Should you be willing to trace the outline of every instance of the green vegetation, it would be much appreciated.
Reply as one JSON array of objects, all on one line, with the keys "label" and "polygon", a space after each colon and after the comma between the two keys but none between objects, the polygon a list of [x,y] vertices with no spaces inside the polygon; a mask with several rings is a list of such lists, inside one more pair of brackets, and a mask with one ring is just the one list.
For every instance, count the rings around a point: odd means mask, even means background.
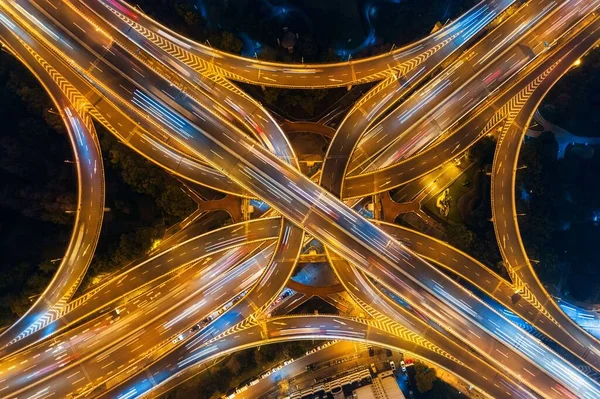
[{"label": "green vegetation", "polygon": [[437,379],[433,382],[431,390],[420,396],[424,399],[463,399],[467,397],[458,391],[451,385],[440,379]]},{"label": "green vegetation", "polygon": [[304,116],[310,118],[316,116],[315,113],[318,103],[322,101],[328,94],[328,90],[296,90],[272,88],[265,87],[263,90],[264,98],[268,104],[277,106],[290,115],[298,115],[297,109],[300,108],[303,112]]},{"label": "green vegetation", "polygon": [[557,145],[552,135],[546,133],[535,139],[529,139],[524,143],[520,156],[519,163],[528,167],[519,171],[516,192],[518,213],[523,214],[519,219],[520,229],[528,255],[533,261],[540,278],[548,284],[555,284],[562,288],[562,293],[579,300],[597,299],[600,278],[597,273],[596,268],[598,258],[597,245],[600,240],[600,228],[594,218],[600,210],[600,186],[595,183],[600,169],[600,154],[597,150],[591,158],[582,157],[575,151],[568,151],[564,159],[557,159]]},{"label": "green vegetation", "polygon": [[491,218],[490,178],[484,174],[492,165],[495,146],[494,138],[485,137],[469,149],[468,158],[475,163],[465,177],[456,181],[450,188],[455,203],[452,207],[457,208],[458,214],[454,213],[446,227],[447,242],[490,266],[502,275],[506,275],[506,271],[502,263]]},{"label": "green vegetation", "polygon": [[[60,262],[70,238],[74,215],[65,212],[75,209],[77,200],[76,171],[73,164],[63,162],[73,157],[69,139],[61,119],[52,108],[52,102],[36,79],[18,61],[2,51],[0,57],[0,109],[0,118],[5,127],[0,133],[0,179],[3,183],[0,192],[0,231],[3,237],[0,247],[3,255],[0,265],[0,326],[9,324],[26,311],[50,281]],[[100,129],[107,178],[106,206],[112,209],[106,215],[98,250],[86,277],[85,283],[100,274],[109,272],[144,254],[162,231],[163,225],[168,225],[189,215],[195,208],[193,203],[181,189],[181,184],[167,173],[142,158]]]},{"label": "green vegetation", "polygon": [[181,188],[181,184],[173,177],[160,168],[125,146],[121,144],[111,135],[103,133],[101,143],[102,151],[108,155],[108,165],[116,170],[123,181],[137,193],[148,195],[152,197],[164,215],[166,224],[171,224],[184,218],[194,211],[194,203]]},{"label": "green vegetation", "polygon": [[[437,22],[444,23],[449,19],[457,17],[475,4],[475,0],[450,1],[446,0],[387,2],[367,2],[360,0],[332,0],[324,2],[320,0],[293,0],[276,2],[261,0],[199,0],[140,0],[135,3],[150,15],[178,32],[220,49],[238,54],[242,49],[249,56],[256,54],[260,59],[293,62],[318,62],[346,60],[348,56],[341,51],[360,48],[359,52],[352,55],[354,59],[389,51],[393,44],[397,46],[411,42],[428,34]],[[284,27],[299,35],[292,54],[279,46],[277,39],[283,37]],[[360,46],[373,31],[376,35],[368,46]]]},{"label": "green vegetation", "polygon": [[106,182],[106,206],[112,210],[105,214],[102,233],[98,248],[81,288],[85,289],[95,277],[116,271],[130,262],[143,256],[151,248],[153,241],[161,236],[165,228],[186,217],[194,211],[195,207],[193,202],[182,189],[181,183],[172,176],[121,143],[113,136],[102,128],[98,128],[105,166]]},{"label": "green vegetation", "polygon": [[414,366],[415,375],[414,375],[417,391],[418,391],[417,398],[422,399],[461,399],[466,397],[452,385],[442,379],[438,378],[436,369],[421,362],[416,362]]},{"label": "green vegetation", "polygon": [[550,121],[577,135],[586,136],[600,136],[598,128],[600,124],[600,115],[597,111],[600,107],[600,98],[597,93],[600,89],[600,49],[597,48],[584,57],[580,66],[572,70],[555,85],[545,98],[541,108],[544,116]]},{"label": "green vegetation", "polygon": [[414,365],[415,377],[417,390],[421,393],[429,392],[433,389],[434,383],[437,379],[437,373],[435,369],[424,364],[425,363],[417,362]]},{"label": "green vegetation", "polygon": [[0,326],[9,324],[27,309],[31,302],[46,286],[59,263],[46,260],[61,258],[69,241],[74,216],[64,212],[75,208],[77,199],[76,174],[74,166],[63,161],[72,159],[70,143],[60,117],[47,111],[54,105],[34,77],[18,62],[5,52],[0,52],[0,119],[4,127],[0,132],[0,231],[3,238],[0,242]]}]

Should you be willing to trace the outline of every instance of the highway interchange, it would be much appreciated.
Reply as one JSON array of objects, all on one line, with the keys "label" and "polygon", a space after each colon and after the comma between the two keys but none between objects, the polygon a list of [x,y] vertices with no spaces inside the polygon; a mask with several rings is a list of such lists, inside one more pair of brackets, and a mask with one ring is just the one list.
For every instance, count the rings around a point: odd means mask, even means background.
[{"label": "highway interchange", "polygon": [[[0,396],[13,398],[88,397],[140,397],[186,373],[194,373],[208,360],[248,347],[294,339],[343,339],[405,350],[445,368],[491,397],[600,398],[600,384],[578,370],[575,364],[584,364],[600,372],[600,343],[569,319],[554,302],[536,277],[521,241],[514,206],[514,184],[521,138],[544,93],[600,39],[600,19],[595,13],[600,0],[529,0],[491,29],[487,26],[515,1],[485,0],[434,34],[390,53],[358,61],[318,65],[283,65],[230,55],[185,39],[118,0],[70,1],[7,0],[0,2],[0,37],[4,46],[30,69],[49,91],[69,130],[78,168],[80,199],[72,240],[59,270],[47,290],[24,317],[0,335]],[[173,243],[69,302],[92,258],[102,220],[104,204],[102,161],[91,117],[143,156],[183,178],[226,193],[263,200],[272,208],[265,216],[202,234],[193,226],[178,233]],[[492,174],[494,226],[511,281],[503,279],[477,261],[438,240],[392,225],[365,219],[356,212],[372,196],[416,179],[459,157],[479,138],[491,133],[499,136]],[[336,130],[317,183],[299,172],[296,155],[282,130],[267,109],[237,88],[231,81],[295,88],[337,87],[380,80],[350,111]],[[312,315],[270,317],[304,247],[312,237],[323,243],[339,280],[367,317]],[[505,315],[504,308],[539,330],[569,355],[559,354]],[[465,278],[499,304],[493,307],[438,269],[432,262]]]}]

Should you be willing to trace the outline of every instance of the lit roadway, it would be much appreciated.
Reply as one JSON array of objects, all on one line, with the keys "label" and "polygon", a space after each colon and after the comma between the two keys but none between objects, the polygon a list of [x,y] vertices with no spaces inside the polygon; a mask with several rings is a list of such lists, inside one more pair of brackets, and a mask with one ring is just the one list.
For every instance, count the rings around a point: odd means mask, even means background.
[{"label": "lit roadway", "polygon": [[[441,262],[436,258],[445,253],[453,254],[443,247],[443,243],[436,242],[429,239],[423,239],[415,241],[421,244],[412,244],[412,248],[419,253],[429,252],[428,259],[435,259],[440,263],[462,276],[480,288],[508,308],[551,337],[556,339],[572,352],[589,363],[597,369],[599,365],[597,357],[598,350],[589,355],[589,350],[583,349],[596,347],[597,342],[579,329],[565,316],[561,318],[564,326],[553,324],[553,318],[545,310],[545,302],[540,309],[536,297],[530,299],[537,307],[514,295],[515,288],[503,280],[499,281],[495,274],[482,272],[477,266],[470,269],[468,259],[455,255],[450,259],[445,259]],[[498,106],[486,107],[492,110],[492,114],[478,115],[470,121],[464,129],[460,128],[462,134],[456,136],[456,140],[468,140],[443,146],[444,152],[435,147],[430,153],[436,155],[434,159],[439,166],[441,160],[437,156],[440,150],[442,154],[451,148],[457,149],[462,144],[465,149],[476,137],[481,136],[481,132],[493,115],[494,110],[511,101],[516,94],[529,89],[531,78],[525,78],[518,84],[513,84],[511,88],[495,102]],[[466,52],[470,62],[477,61],[477,48],[485,43],[488,38],[513,37],[510,34],[506,35],[498,34],[498,31],[511,25],[511,20],[521,28],[525,22],[522,17],[517,16],[523,14],[516,14],[497,29],[484,38],[471,50]],[[343,169],[346,165],[340,162],[339,158],[331,158],[327,157],[322,170],[328,170],[328,163],[335,163],[337,170]],[[562,26],[549,17],[549,25],[543,25],[542,29],[556,32]],[[527,76],[535,78],[552,63],[546,63],[536,70],[529,72]],[[333,192],[340,192],[339,187],[334,181],[329,181],[328,188]],[[556,19],[564,22],[564,17],[559,14]],[[411,172],[414,168],[406,168],[398,170]],[[513,73],[515,64],[511,64],[508,69]],[[520,140],[507,140],[506,143],[515,143]],[[574,13],[575,9],[571,10],[576,19],[581,16]],[[552,3],[549,3],[550,7],[544,8],[544,10],[552,10]],[[347,282],[347,275],[339,280]],[[417,92],[417,99],[422,97],[421,93]],[[583,337],[584,341],[578,340],[574,337]],[[469,137],[468,132],[472,132],[476,135]],[[533,9],[531,7],[525,7],[525,11]],[[401,107],[410,102],[409,98]],[[430,169],[422,169],[421,174]],[[540,298],[547,298],[551,301],[548,295]],[[385,128],[378,132],[386,132]],[[426,90],[433,89],[426,86]],[[403,174],[399,171],[395,175]],[[490,57],[486,54],[485,60]],[[352,142],[346,144],[351,146]],[[586,345],[580,343],[585,341]],[[562,25],[563,29],[568,28]],[[423,245],[423,240],[427,245]],[[568,328],[567,332],[563,328]],[[445,161],[452,158],[448,157]],[[436,83],[442,80],[432,82]],[[438,255],[433,257],[434,253]],[[500,77],[499,73],[496,78]]]},{"label": "lit roadway", "polygon": [[255,221],[248,227],[237,225],[233,225],[185,240],[158,253],[113,276],[107,281],[98,287],[86,292],[67,304],[60,318],[49,324],[46,330],[39,330],[11,346],[9,350],[14,351],[35,342],[50,332],[55,333],[72,324],[92,315],[100,309],[105,308],[112,303],[121,303],[123,298],[132,297],[131,293],[138,293],[146,289],[153,284],[162,283],[166,278],[170,278],[174,272],[178,272],[179,268],[188,266],[201,260],[210,259],[214,256],[223,256],[222,252],[234,248],[245,253],[253,247],[236,248],[241,245],[258,244],[277,239],[281,226],[281,218],[269,218]]},{"label": "lit roadway", "polygon": [[[322,171],[320,184],[334,195],[339,196],[341,184],[345,176],[348,161],[358,141],[367,130],[380,116],[444,61],[460,48],[456,43],[465,44],[477,32],[472,29],[457,31],[456,37],[440,43],[430,51],[424,53],[426,62],[408,62],[403,65],[401,70],[398,74],[387,78],[373,88],[360,99],[356,103],[348,113],[338,128],[334,137],[328,149]],[[494,15],[500,10],[490,10],[489,17]],[[505,3],[497,6],[504,7],[511,3]],[[486,25],[477,25],[482,30]],[[381,129],[379,123],[377,129]]]},{"label": "lit roadway", "polygon": [[[125,397],[132,392],[142,392],[151,388],[153,384],[164,383],[190,362],[202,362],[247,348],[271,343],[302,339],[339,339],[364,342],[387,347],[396,350],[407,350],[419,357],[424,357],[444,368],[455,371],[480,384],[486,393],[494,397],[505,397],[509,395],[520,397],[536,397],[500,378],[492,367],[484,363],[476,364],[484,369],[476,369],[473,364],[458,363],[434,351],[414,343],[399,336],[373,326],[360,320],[341,316],[326,316],[302,315],[300,316],[287,316],[272,318],[262,323],[248,326],[242,330],[237,331],[232,335],[227,335],[210,341],[200,349],[192,351],[177,361],[175,356],[170,355],[150,367],[148,373],[140,378],[128,382],[118,389],[119,397]],[[482,377],[483,370],[489,373]],[[112,397],[108,395],[102,397]]]},{"label": "lit roadway", "polygon": [[526,129],[543,97],[557,80],[590,48],[596,43],[598,26],[595,22],[586,31],[587,36],[583,36],[581,42],[570,52],[564,54],[560,64],[550,71],[539,84],[539,86],[523,107],[514,109],[507,119],[498,142],[492,169],[492,209],[495,229],[499,247],[510,276],[518,289],[525,289],[534,296],[554,319],[558,327],[552,335],[558,334],[561,329],[572,336],[574,343],[567,348],[598,369],[600,365],[600,344],[596,339],[581,329],[567,316],[563,312],[546,291],[536,275],[523,245],[519,231],[515,197],[515,184],[519,153]]},{"label": "lit roadway", "polygon": [[[565,13],[560,10],[565,6],[574,14],[571,18],[578,18],[588,13],[587,9],[581,7],[582,2],[573,5],[545,0],[539,0],[534,8],[529,4],[500,26],[493,30],[435,78],[421,88],[386,117],[384,121],[371,130],[358,144],[347,170],[349,175],[357,174],[361,170],[379,169],[411,155],[415,151],[413,147],[422,148],[421,142],[427,142],[438,136],[457,120],[485,98],[510,76],[547,48],[543,41],[552,42],[571,26],[573,19],[562,25],[556,22],[565,19]],[[384,152],[377,156],[384,148]]]},{"label": "lit roadway", "polygon": [[[69,335],[70,339],[62,341],[60,336],[38,347],[42,357],[32,358],[32,354],[26,352],[2,361],[9,369],[3,374],[10,380],[10,387],[4,392],[17,397],[28,397],[41,390],[53,392],[59,397],[64,397],[67,393],[86,388],[90,382],[101,383],[103,379],[111,376],[106,369],[114,364],[114,370],[123,375],[144,365],[148,350],[162,348],[164,341],[185,328],[202,314],[206,316],[249,287],[261,272],[274,248],[271,244],[242,263],[239,267],[235,267],[244,257],[227,257],[226,261],[215,259],[201,264],[196,268],[191,268],[122,306],[119,322],[111,323],[113,315],[109,314],[99,319],[95,319],[76,328]],[[28,361],[35,362],[35,366],[24,369],[10,368]],[[180,315],[175,309],[183,310]]]},{"label": "lit roadway", "polygon": [[[346,134],[360,133],[366,129],[356,125],[363,122],[362,114],[368,109],[369,115],[374,116],[385,110],[384,101],[391,103],[397,101],[397,97],[408,91],[417,80],[425,76],[462,45],[480,31],[486,24],[512,1],[505,1],[500,3],[492,2],[478,5],[470,12],[444,29],[453,27],[448,35],[432,35],[428,40],[429,45],[425,46],[403,58],[394,74],[372,90],[373,95],[367,95],[368,103],[354,107],[337,133],[338,140],[333,141],[343,146],[346,141],[353,142]],[[194,70],[198,68],[190,48],[176,40],[166,45],[164,36],[153,34],[147,25],[142,25],[143,19],[136,22],[132,19],[136,14],[124,15],[111,12],[101,2],[91,2],[85,5],[103,17],[103,20],[93,19],[97,25],[110,30],[103,21],[108,21],[122,33],[127,33],[127,38],[165,65],[171,65],[188,76],[192,76],[195,82]],[[269,134],[275,130],[261,123],[265,118],[253,118],[254,134]],[[241,109],[236,109],[234,114],[242,112],[244,120],[251,119],[255,107],[236,102]],[[278,148],[282,139],[270,137],[269,140],[274,148]],[[332,143],[333,150],[329,150],[333,157],[339,158],[340,154],[335,150],[336,145]],[[221,102],[225,107],[231,103],[226,100]],[[352,146],[346,146],[346,151],[352,150]],[[214,97],[214,89],[209,94]],[[75,17],[69,14],[70,20]],[[399,78],[403,83],[398,85]],[[353,126],[349,126],[354,121]]]},{"label": "lit roadway", "polygon": [[[106,119],[102,120],[103,125],[124,143],[162,167],[188,179],[223,192],[244,195],[240,188],[217,171],[209,167],[197,160],[185,157],[179,148],[170,146],[166,141],[167,136],[154,125],[142,119],[136,121],[127,117],[107,99],[95,93],[87,80],[60,62],[61,58],[55,55],[45,47],[30,39],[31,46],[41,60],[45,60],[60,72],[61,76],[69,82],[72,87],[80,93],[85,93],[85,97],[88,101],[100,115],[106,115]],[[29,36],[17,26],[3,27],[9,31],[6,35],[6,41],[12,42],[16,39],[10,36],[18,32],[21,37],[25,38]],[[53,32],[48,34],[52,41],[56,40],[57,34]],[[69,59],[61,59],[68,63]],[[35,21],[34,26],[39,26]],[[27,2],[24,6],[30,6]]]},{"label": "lit roadway", "polygon": [[[46,53],[62,76],[78,75],[91,86],[83,92],[95,108],[97,120],[112,127],[129,121],[137,134],[141,128],[162,136],[177,153],[199,159],[201,168],[210,166],[228,179],[221,179],[240,193],[261,198],[288,219],[279,228],[277,241],[244,245],[185,269],[124,305],[118,321],[110,314],[87,322],[67,332],[69,338],[61,346],[60,336],[3,360],[1,393],[13,397],[61,397],[76,391],[93,396],[118,383],[130,376],[137,376],[122,386],[126,397],[136,396],[188,366],[234,349],[287,339],[334,338],[366,341],[396,348],[406,348],[455,372],[492,396],[505,396],[507,391],[520,397],[600,396],[600,387],[530,335],[415,254],[415,249],[399,243],[297,171],[290,145],[268,146],[285,136],[270,128],[260,146],[246,131],[261,139],[254,124],[244,116],[254,115],[229,104],[229,112],[223,113],[224,87],[213,93],[186,83],[186,79],[166,72],[147,59],[116,45],[114,39],[86,21],[71,25],[64,23],[74,16],[48,2],[0,3],[3,38],[15,32]],[[325,243],[347,267],[338,266],[337,273],[354,273],[353,295],[372,311],[400,327],[378,333],[373,321],[349,320],[328,316],[264,320],[261,315],[284,286],[297,259],[303,240],[303,230]],[[598,4],[593,1],[573,1],[550,12],[543,1],[528,3],[541,17],[535,27],[554,41]],[[577,35],[566,38],[555,52],[539,51],[561,66],[571,64],[597,40],[598,20],[587,26],[580,24]],[[348,261],[404,301],[438,327],[431,327],[408,313],[374,291],[367,291],[374,283],[349,266]],[[188,328],[241,293],[246,295],[196,334],[188,334]],[[414,331],[418,339],[431,341],[438,350],[403,339],[401,331]],[[180,356],[170,371],[159,362],[171,356]],[[435,102],[442,105],[459,95],[453,90]],[[172,336],[185,331],[183,344],[171,343]],[[161,367],[152,374],[139,371],[153,363]],[[579,355],[593,365],[596,351]],[[458,101],[456,113],[464,113],[466,106]],[[113,117],[97,104],[114,109]],[[367,327],[341,328],[356,322]],[[145,378],[147,386],[139,386],[137,378]],[[543,24],[555,17],[553,28]],[[152,150],[162,152],[165,146],[157,145]],[[442,61],[433,57],[431,67]],[[184,256],[177,245],[177,256]],[[241,94],[235,100],[245,101]],[[267,128],[274,123],[265,120]],[[259,108],[257,115],[267,112]]]},{"label": "lit roadway", "polygon": [[[447,146],[442,149],[435,146],[428,152],[429,157],[416,157],[412,165],[400,162],[420,148],[439,138],[463,116],[484,100],[504,82],[528,63],[547,50],[545,42],[549,45],[559,38],[575,22],[589,13],[591,5],[587,1],[563,3],[542,0],[537,2],[542,9],[530,14],[528,19],[522,20],[523,16],[535,9],[531,3],[524,10],[493,31],[436,78],[404,102],[379,125],[372,128],[358,145],[356,154],[347,169],[350,174],[343,184],[342,198],[352,198],[394,188],[414,178],[416,169],[422,172],[431,169],[431,165],[441,163],[432,157],[456,156],[470,143],[458,142],[453,147]],[[523,34],[522,28],[529,25],[532,21],[538,21],[527,34]],[[366,165],[363,173],[356,175],[358,165]],[[383,151],[381,146],[396,140]],[[368,161],[381,151],[380,155],[373,161]],[[398,132],[401,137],[407,136],[403,139],[396,139]]]},{"label": "lit roadway", "polygon": [[[111,23],[118,27],[120,21],[116,20],[98,6],[100,4],[111,12],[116,12],[128,17],[130,25],[136,24],[149,31],[171,45],[178,46],[188,51],[194,56],[199,71],[209,70],[213,73],[234,80],[267,86],[300,88],[337,87],[376,81],[400,73],[406,62],[414,58],[418,53],[422,53],[442,42],[455,37],[460,31],[470,31],[469,36],[474,34],[515,0],[493,0],[483,2],[437,32],[423,39],[385,54],[364,59],[328,64],[286,64],[266,62],[250,58],[236,56],[192,41],[166,28],[137,10],[118,0],[102,0],[90,2],[90,7],[106,18],[110,18]],[[462,40],[458,39],[453,46],[460,45]]]},{"label": "lit roadway", "polygon": [[[176,129],[180,135],[188,139],[187,143],[207,161],[225,173],[227,168],[231,168],[228,175],[259,197],[274,205],[290,219],[303,227],[373,275],[378,278],[391,289],[397,289],[399,281],[397,275],[386,267],[399,265],[405,275],[410,275],[406,268],[414,268],[421,272],[418,281],[429,283],[427,294],[414,284],[404,296],[413,295],[412,302],[434,308],[440,306],[451,314],[455,313],[447,303],[430,294],[437,291],[440,296],[447,296],[449,287],[453,292],[453,297],[476,306],[460,308],[463,312],[481,315],[489,313],[489,317],[475,323],[463,317],[470,329],[442,317],[446,324],[454,324],[453,330],[462,332],[464,340],[470,342],[484,352],[493,350],[482,336],[486,334],[478,324],[482,324],[501,335],[500,340],[515,345],[525,345],[521,340],[527,341],[529,337],[524,337],[514,325],[508,324],[501,329],[493,325],[505,324],[506,320],[480,302],[470,299],[470,295],[450,281],[448,287],[435,280],[445,281],[445,277],[426,264],[421,269],[414,266],[420,260],[410,257],[411,263],[406,262],[406,250],[374,228],[317,187],[262,149],[253,146],[246,136],[238,135],[236,141],[228,135],[238,132],[232,125],[227,129],[216,129],[212,126],[205,126],[211,133],[200,138],[190,132],[203,132],[197,126],[178,118],[180,126]],[[560,365],[563,361],[544,349],[541,355],[548,361],[537,361],[538,365],[545,368],[556,378],[564,381],[576,392],[580,389],[596,390],[585,382],[567,382],[563,374],[552,372],[555,361]],[[157,89],[168,95],[157,94],[173,109],[179,108],[185,117],[193,119],[184,103],[193,104],[193,99],[184,98],[178,103],[169,99],[176,98],[176,92],[171,87],[161,87],[158,82]],[[535,385],[535,389],[546,391],[554,387],[546,382]],[[364,239],[369,246],[356,247],[355,242]],[[538,350],[529,352],[529,356],[539,356]],[[432,305],[420,295],[426,294]],[[410,279],[405,285],[415,281]],[[173,113],[167,115],[177,118]],[[130,76],[131,81],[138,79]],[[516,330],[511,334],[511,327]],[[530,384],[537,383],[531,379]],[[501,343],[501,348],[507,344]],[[132,88],[129,93],[137,89]]]},{"label": "lit roadway", "polygon": [[[526,292],[523,299],[514,295],[514,291],[522,288],[522,284],[517,284],[515,288],[507,284],[498,284],[497,278],[483,274],[476,269],[468,270],[453,270],[482,289],[515,313],[520,315],[531,324],[563,344],[572,352],[580,357],[597,369],[599,364],[597,357],[598,351],[597,342],[587,334],[583,332],[567,317],[558,310],[556,305],[548,306],[553,300],[544,292],[538,289],[532,292]],[[515,84],[495,101],[493,106],[486,107],[485,111],[479,113],[457,131],[461,134],[454,134],[455,141],[446,140],[429,152],[436,166],[453,158],[449,155],[439,155],[461,146],[466,147],[478,137],[493,130],[497,124],[488,124],[488,120],[493,120],[494,113],[506,104],[513,104],[515,108],[519,106],[528,98],[522,92],[528,94],[531,90],[531,79],[526,78]],[[404,165],[403,169],[395,168],[407,172],[414,177],[424,173],[431,168],[428,162],[423,169],[423,163],[418,173],[410,172],[414,169]],[[526,285],[541,287],[530,270],[525,281]],[[536,77],[552,63],[546,63],[546,65],[527,73],[530,76]],[[508,198],[512,198],[513,193],[509,193],[509,184],[504,184],[505,190],[497,195],[497,199],[504,194]],[[514,145],[520,142],[519,138],[503,141],[504,145]],[[459,262],[453,261],[439,262],[443,265],[459,266]],[[428,247],[412,247],[419,253],[431,247],[431,243]],[[414,165],[420,157],[416,156],[405,163]],[[523,259],[527,259],[521,244],[519,254]],[[503,176],[511,178],[510,170],[508,167]],[[433,246],[444,254],[439,242]],[[528,102],[529,107],[535,110],[536,102]],[[498,204],[505,205],[507,201],[499,200]],[[512,237],[518,241],[518,234],[513,233]],[[329,159],[327,159],[323,168],[326,170]],[[508,264],[515,264],[514,259],[510,259]],[[506,116],[502,116],[497,122],[503,121]],[[554,324],[554,320],[560,320],[560,324]],[[497,228],[505,223],[496,223]],[[505,154],[500,149],[497,154]],[[594,352],[590,354],[591,348],[595,348]],[[330,187],[334,192],[337,187]],[[517,227],[511,223],[510,228]],[[533,303],[526,303],[527,299]],[[522,123],[518,126],[527,126]]]},{"label": "lit roadway", "polygon": [[99,238],[104,211],[104,185],[103,162],[95,130],[90,117],[80,102],[72,103],[62,92],[56,83],[50,79],[45,71],[29,52],[17,51],[21,46],[13,35],[13,41],[5,41],[11,52],[17,54],[19,58],[41,82],[52,99],[58,112],[65,123],[73,151],[77,170],[78,186],[78,199],[72,212],[76,215],[72,235],[68,246],[53,279],[31,307],[17,322],[0,334],[0,349],[14,339],[21,333],[44,326],[54,314],[61,311],[65,304],[75,292],[85,273],[94,255],[97,242]]}]

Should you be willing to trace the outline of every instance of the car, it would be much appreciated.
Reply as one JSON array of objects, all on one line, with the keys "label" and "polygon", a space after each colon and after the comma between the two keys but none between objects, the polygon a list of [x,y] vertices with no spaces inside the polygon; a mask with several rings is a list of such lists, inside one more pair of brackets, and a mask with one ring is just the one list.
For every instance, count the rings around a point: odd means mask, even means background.
[{"label": "car", "polygon": [[386,355],[387,357],[391,357],[392,355],[392,351],[388,349],[386,349]]},{"label": "car", "polygon": [[402,372],[405,373],[406,373],[406,366],[404,360],[401,360],[400,364]]},{"label": "car", "polygon": [[374,356],[374,349],[371,347],[369,347],[369,356],[372,357]]},{"label": "car", "polygon": [[376,375],[377,373],[377,369],[375,365],[375,363],[371,363],[370,366],[371,372]]},{"label": "car", "polygon": [[397,371],[396,370],[395,362],[391,360],[389,362],[390,367],[392,371],[393,372]]},{"label": "car", "polygon": [[183,340],[184,336],[183,334],[180,334],[171,342],[176,343],[177,343]]},{"label": "car", "polygon": [[199,331],[200,329],[200,324],[197,324],[193,326],[190,331],[193,332]]}]

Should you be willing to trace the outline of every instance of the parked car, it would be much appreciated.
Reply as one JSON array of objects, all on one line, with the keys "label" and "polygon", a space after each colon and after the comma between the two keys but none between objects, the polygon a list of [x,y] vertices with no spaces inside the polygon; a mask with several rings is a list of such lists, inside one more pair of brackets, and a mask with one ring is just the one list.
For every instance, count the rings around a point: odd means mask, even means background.
[{"label": "parked car", "polygon": [[376,369],[375,363],[371,363],[370,368],[372,373],[376,375],[377,373],[377,367]]}]

